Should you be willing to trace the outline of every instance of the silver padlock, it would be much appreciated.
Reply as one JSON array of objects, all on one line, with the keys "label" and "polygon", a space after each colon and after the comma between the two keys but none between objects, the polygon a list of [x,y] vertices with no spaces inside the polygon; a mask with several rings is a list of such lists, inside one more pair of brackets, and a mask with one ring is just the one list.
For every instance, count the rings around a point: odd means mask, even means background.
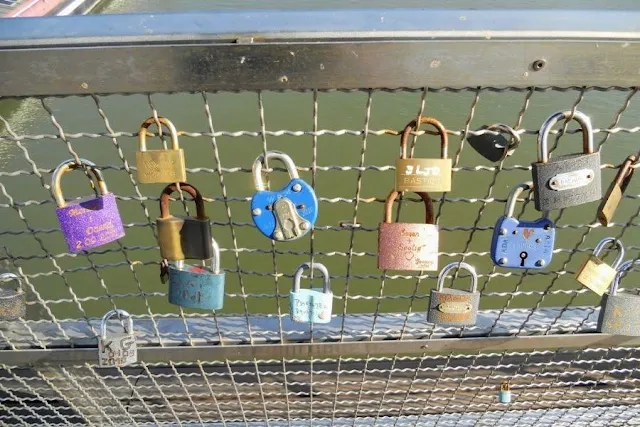
[{"label": "silver padlock", "polygon": [[[449,264],[443,268],[439,274],[436,289],[430,291],[430,303],[426,321],[437,325],[450,326],[466,326],[475,325],[480,298],[480,294],[477,290],[477,275],[474,267],[464,262],[455,262]],[[471,273],[472,281],[471,291],[467,291],[448,288],[444,290],[444,280],[448,272],[456,267],[467,270]]]},{"label": "silver padlock", "polygon": [[[312,323],[329,323],[331,319],[333,295],[330,288],[330,277],[327,269],[323,264],[315,263],[304,263],[297,269],[294,276],[293,285],[289,298],[290,304],[290,313],[291,317],[294,322]],[[301,289],[300,284],[302,274],[305,269],[311,269],[320,271],[323,276],[323,289]]]},{"label": "silver padlock", "polygon": [[627,336],[640,336],[640,295],[629,292],[619,292],[618,288],[622,274],[632,269],[633,265],[640,265],[640,260],[630,260],[621,264],[616,274],[610,289],[609,293],[604,294],[601,303],[601,308],[598,320],[598,331],[602,333]]},{"label": "silver padlock", "polygon": [[[103,317],[101,323],[101,333],[98,338],[99,352],[99,367],[105,367],[125,366],[137,362],[137,348],[136,341],[133,330],[133,320],[128,312],[120,309],[108,311]],[[107,323],[113,316],[118,316],[122,319],[127,319],[128,325],[125,329],[125,333],[107,334]]]},{"label": "silver padlock", "polygon": [[11,281],[16,281],[17,283],[16,289],[9,289],[4,286],[0,288],[0,320],[10,321],[25,317],[26,311],[26,306],[25,295],[20,285],[20,278],[16,274],[10,273],[0,274],[0,283]]}]

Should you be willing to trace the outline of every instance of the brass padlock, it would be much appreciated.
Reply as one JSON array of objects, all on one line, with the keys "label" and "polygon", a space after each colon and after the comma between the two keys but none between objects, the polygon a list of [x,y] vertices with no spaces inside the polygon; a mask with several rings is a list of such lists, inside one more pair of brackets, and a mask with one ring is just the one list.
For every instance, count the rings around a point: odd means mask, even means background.
[{"label": "brass padlock", "polygon": [[436,119],[431,117],[421,117],[420,124],[429,124],[435,127],[440,135],[441,143],[441,158],[437,159],[431,158],[407,158],[407,151],[408,139],[411,132],[417,128],[415,120],[407,124],[401,136],[401,157],[396,160],[396,177],[395,190],[400,191],[423,192],[446,192],[451,190],[452,160],[447,158],[448,142],[448,138],[445,127]]},{"label": "brass padlock", "polygon": [[171,261],[190,259],[211,259],[213,255],[210,219],[205,214],[204,202],[201,193],[194,187],[187,183],[179,183],[181,189],[193,197],[196,205],[196,217],[176,217],[170,214],[169,205],[169,196],[178,190],[177,184],[170,184],[164,189],[160,198],[160,216],[157,220],[158,240],[162,258]]},{"label": "brass padlock", "polygon": [[634,172],[634,164],[638,162],[638,155],[631,155],[627,157],[607,191],[600,204],[597,211],[598,221],[604,226],[608,226],[616,210],[631,179]]},{"label": "brass padlock", "polygon": [[[604,239],[597,244],[592,254],[581,266],[576,273],[575,279],[584,286],[601,296],[608,290],[610,285],[616,274],[616,270],[624,258],[625,253],[625,249],[622,242],[615,238],[610,237]],[[602,261],[598,256],[605,246],[610,243],[618,249],[618,255],[611,266]]]},{"label": "brass padlock", "polygon": [[0,320],[10,321],[25,317],[26,311],[26,306],[25,295],[20,285],[20,278],[16,274],[10,273],[0,274],[0,284],[9,281],[16,281],[17,285],[16,289],[8,289],[4,287],[0,287]]},{"label": "brass padlock", "polygon": [[173,183],[186,181],[186,173],[184,155],[183,149],[179,148],[178,138],[176,129],[172,122],[163,117],[158,117],[158,122],[165,125],[169,130],[171,138],[172,148],[169,150],[164,149],[154,150],[147,150],[146,143],[147,128],[156,122],[155,117],[149,117],[142,125],[139,132],[139,150],[136,154],[137,178],[140,183]]}]

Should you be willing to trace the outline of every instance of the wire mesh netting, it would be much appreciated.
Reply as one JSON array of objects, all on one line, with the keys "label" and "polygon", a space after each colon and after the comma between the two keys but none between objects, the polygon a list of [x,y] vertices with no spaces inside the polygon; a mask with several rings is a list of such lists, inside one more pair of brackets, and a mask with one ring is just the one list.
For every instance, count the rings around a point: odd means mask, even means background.
[{"label": "wire mesh netting", "polygon": [[[257,359],[144,362],[121,368],[101,368],[95,363],[32,365],[3,364],[0,380],[0,422],[7,424],[156,424],[297,425],[312,420],[319,425],[455,425],[504,423],[522,425],[626,425],[638,415],[638,349],[631,347],[428,354],[428,339],[447,337],[453,339],[572,334],[595,331],[600,298],[578,284],[572,276],[602,237],[616,237],[626,242],[627,258],[638,259],[640,181],[632,180],[610,226],[599,225],[594,204],[551,212],[558,233],[552,263],[541,271],[496,268],[489,259],[489,243],[511,187],[531,179],[530,165],[536,158],[536,135],[543,120],[556,110],[582,111],[592,118],[596,147],[601,150],[603,186],[607,187],[625,157],[637,151],[635,88],[549,88],[413,89],[115,95],[2,100],[1,107],[3,164],[0,173],[3,269],[18,274],[27,297],[27,316],[16,322],[0,322],[0,344],[5,352],[44,349],[95,348],[101,315],[116,307],[132,313],[138,347],[251,345],[424,339],[425,354],[364,354],[354,357]],[[425,321],[430,289],[434,289],[438,272],[379,271],[376,267],[378,223],[382,220],[383,203],[392,186],[401,130],[407,122],[424,115],[438,118],[447,129],[454,168],[452,192],[432,194],[440,232],[440,265],[465,260],[478,270],[481,309],[475,327],[437,327]],[[169,117],[178,129],[187,164],[187,180],[203,193],[226,276],[224,309],[213,312],[183,309],[167,303],[167,285],[160,282],[156,222],[161,184],[141,185],[136,181],[135,157],[139,125],[149,117]],[[77,255],[68,253],[56,219],[49,181],[55,165],[71,157],[96,162],[117,200],[127,235],[118,241]],[[314,187],[319,199],[319,220],[308,236],[294,242],[275,243],[261,236],[251,222],[252,162],[266,150],[282,150],[293,158],[301,177]],[[332,321],[325,325],[296,324],[289,319],[288,300],[294,272],[302,262],[321,262],[329,269],[334,297]],[[510,124],[523,140],[513,155],[495,163],[477,153],[488,125],[499,122]],[[580,151],[581,131],[567,122],[552,132],[553,155]],[[421,222],[425,207],[409,192],[396,205],[394,221]],[[65,176],[62,187],[67,200],[92,194],[82,171]],[[415,154],[427,158],[438,151],[438,138],[427,128],[414,133]],[[277,189],[289,180],[279,163],[266,168],[268,185]],[[537,219],[529,193],[518,201],[517,214]],[[512,386],[512,404],[497,403],[498,386],[506,381]],[[194,212],[193,203],[187,197],[171,202],[172,213]],[[638,273],[631,272],[620,285],[627,290],[636,289]],[[453,279],[456,287],[468,287],[469,276],[463,272]],[[157,131],[146,143],[160,146]],[[605,259],[611,262],[616,254],[606,250]]]}]

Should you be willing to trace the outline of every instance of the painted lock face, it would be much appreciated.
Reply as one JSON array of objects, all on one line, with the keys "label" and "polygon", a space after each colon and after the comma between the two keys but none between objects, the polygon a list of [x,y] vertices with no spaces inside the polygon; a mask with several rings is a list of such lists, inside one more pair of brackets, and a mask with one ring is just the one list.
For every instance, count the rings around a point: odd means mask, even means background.
[{"label": "painted lock face", "polygon": [[438,241],[439,237],[438,226],[434,224],[433,205],[430,196],[424,192],[417,193],[422,199],[425,205],[426,213],[425,224],[403,223],[391,223],[391,217],[393,204],[400,192],[392,191],[386,199],[385,206],[384,222],[379,224],[378,252],[378,269],[433,271],[438,269]]},{"label": "painted lock face", "polygon": [[601,199],[601,189],[600,154],[598,150],[594,152],[593,135],[590,119],[578,110],[573,113],[573,118],[582,126],[583,152],[549,158],[548,137],[551,129],[558,120],[572,118],[572,111],[563,111],[555,113],[546,119],[540,129],[538,139],[538,161],[532,164],[532,173],[534,185],[534,192],[535,208],[540,211],[546,211],[574,206]]},{"label": "painted lock face", "polygon": [[[137,347],[135,337],[133,333],[133,321],[129,313],[124,310],[117,309],[110,311],[103,316],[101,323],[101,333],[98,338],[99,350],[99,366],[104,367],[125,366],[137,362]],[[122,319],[127,319],[127,326],[124,333],[107,333],[107,323],[113,316],[118,316]]]},{"label": "painted lock face", "polygon": [[[464,262],[455,262],[449,264],[443,268],[439,274],[436,289],[430,291],[430,298],[429,309],[427,315],[427,321],[434,324],[444,326],[470,326],[475,325],[479,306],[480,294],[477,290],[477,275],[474,267]],[[471,273],[472,281],[471,291],[467,291],[449,288],[444,288],[444,281],[448,272],[456,267],[467,270]]]},{"label": "painted lock face", "polygon": [[[26,313],[26,304],[24,291],[21,289],[19,276],[12,273],[1,273],[0,278],[0,320],[9,321],[16,320],[20,318],[24,318]],[[15,283],[15,288],[10,286],[5,282],[11,282]]]},{"label": "painted lock face", "polygon": [[292,159],[287,155],[278,151],[267,151],[266,160],[276,159],[283,162],[291,179],[288,184],[278,191],[267,191],[262,178],[262,170],[265,159],[264,155],[259,156],[253,164],[253,177],[256,190],[251,200],[251,210],[254,223],[260,232],[269,238],[278,241],[288,241],[297,239],[307,234],[316,222],[318,213],[318,202],[314,191],[307,183],[300,179]]},{"label": "painted lock face", "polygon": [[179,146],[177,132],[175,127],[171,121],[163,117],[158,117],[158,126],[164,125],[169,129],[171,138],[171,149],[147,150],[146,143],[147,129],[156,122],[155,117],[149,117],[142,125],[139,132],[139,150],[136,155],[137,178],[140,183],[173,183],[186,181],[186,174],[184,152]]},{"label": "painted lock face", "polygon": [[[621,240],[610,237],[604,239],[598,243],[594,249],[593,254],[588,257],[576,273],[575,277],[577,281],[597,294],[602,296],[610,286],[616,274],[617,270],[625,255],[625,249]],[[618,255],[611,266],[607,264],[598,257],[601,252],[607,244],[611,244],[618,249]]]},{"label": "painted lock face", "polygon": [[220,257],[219,246],[213,238],[211,241],[213,254],[210,267],[206,268],[201,266],[187,265],[182,261],[177,261],[169,264],[169,303],[184,307],[209,310],[217,310],[223,308],[224,296],[225,273],[220,271]]},{"label": "painted lock face", "polygon": [[[51,189],[57,205],[56,213],[70,253],[75,253],[101,246],[123,237],[125,233],[114,194],[109,192],[101,172],[96,168],[95,164],[85,159],[80,159],[81,164],[76,163],[74,159],[69,159],[58,166],[52,174]],[[86,166],[96,179],[100,195],[66,202],[61,191],[61,179],[64,174],[82,166]]]},{"label": "painted lock face", "polygon": [[508,383],[502,383],[500,387],[499,396],[498,394],[498,399],[500,403],[511,403],[511,398],[512,400],[510,386]]},{"label": "painted lock face", "polygon": [[438,191],[451,191],[452,160],[447,158],[448,142],[448,138],[445,127],[436,119],[431,117],[420,117],[420,124],[429,124],[435,127],[440,135],[441,141],[441,158],[417,158],[413,157],[407,158],[407,147],[409,137],[412,131],[417,129],[416,120],[410,122],[405,128],[401,136],[401,156],[396,162],[396,173],[395,190],[400,191],[425,192]]},{"label": "painted lock face", "polygon": [[623,273],[631,270],[634,266],[640,266],[640,260],[630,260],[621,264],[611,285],[609,293],[604,293],[601,303],[601,307],[598,322],[598,331],[603,333],[626,336],[640,336],[640,295],[630,292],[624,292],[618,291],[619,284]]},{"label": "painted lock face", "polygon": [[505,207],[505,214],[497,222],[494,229],[491,246],[491,258],[495,265],[507,268],[539,269],[544,268],[551,262],[555,240],[555,225],[548,217],[548,211],[544,217],[534,221],[525,221],[514,218],[515,203],[519,194],[533,186],[532,182],[527,182],[514,187],[511,191]]},{"label": "painted lock face", "polygon": [[[306,323],[329,323],[331,319],[333,294],[330,288],[330,277],[325,265],[318,263],[303,263],[296,271],[294,276],[293,285],[289,299],[291,319],[295,322]],[[301,276],[305,269],[311,269],[319,271],[323,276],[323,289],[300,289]]]}]

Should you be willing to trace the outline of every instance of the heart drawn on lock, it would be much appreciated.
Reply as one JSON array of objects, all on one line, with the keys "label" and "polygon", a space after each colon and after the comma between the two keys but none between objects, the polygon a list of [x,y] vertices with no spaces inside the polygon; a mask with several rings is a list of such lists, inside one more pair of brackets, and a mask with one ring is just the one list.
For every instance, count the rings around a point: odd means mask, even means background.
[{"label": "heart drawn on lock", "polygon": [[324,319],[328,318],[328,313],[324,310],[318,315],[319,319],[325,320]]},{"label": "heart drawn on lock", "polygon": [[407,251],[409,252],[405,252],[405,258],[407,261],[411,261],[415,256],[415,253],[412,251]]},{"label": "heart drawn on lock", "polygon": [[525,239],[528,239],[534,232],[534,230],[532,229],[524,229],[523,231],[523,235]]}]

